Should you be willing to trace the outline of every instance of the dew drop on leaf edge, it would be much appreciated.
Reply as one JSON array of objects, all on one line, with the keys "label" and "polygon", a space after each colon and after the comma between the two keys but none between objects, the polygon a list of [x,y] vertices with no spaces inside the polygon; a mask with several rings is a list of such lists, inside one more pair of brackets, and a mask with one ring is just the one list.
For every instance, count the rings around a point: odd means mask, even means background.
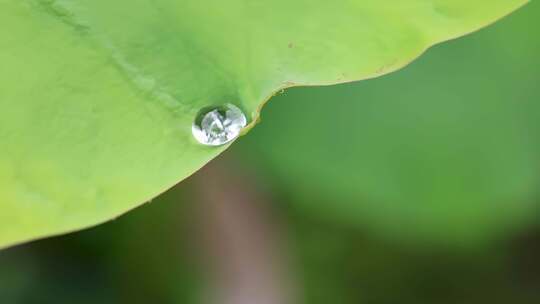
[{"label": "dew drop on leaf edge", "polygon": [[219,146],[230,142],[239,136],[242,129],[246,126],[247,122],[245,114],[237,107],[231,104],[225,104],[225,105],[203,109],[199,113],[195,119],[192,126],[192,131],[193,135],[198,142],[204,145],[211,146]]}]

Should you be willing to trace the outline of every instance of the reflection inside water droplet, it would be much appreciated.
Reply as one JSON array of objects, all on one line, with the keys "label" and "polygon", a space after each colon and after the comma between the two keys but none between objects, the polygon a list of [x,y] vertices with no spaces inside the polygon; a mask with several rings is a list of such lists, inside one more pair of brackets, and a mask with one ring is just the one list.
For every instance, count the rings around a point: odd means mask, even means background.
[{"label": "reflection inside water droplet", "polygon": [[246,126],[247,122],[246,116],[244,114],[239,108],[231,104],[227,104],[222,106],[205,109],[199,113],[192,126],[193,135],[201,144],[213,146],[217,146],[225,144],[235,139],[239,135],[241,130]]}]

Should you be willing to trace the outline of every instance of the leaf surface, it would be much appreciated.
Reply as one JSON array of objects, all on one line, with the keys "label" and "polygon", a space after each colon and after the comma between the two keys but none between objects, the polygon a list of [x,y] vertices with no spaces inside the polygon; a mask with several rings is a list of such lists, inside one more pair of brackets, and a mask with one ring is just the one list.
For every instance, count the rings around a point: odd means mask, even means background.
[{"label": "leaf surface", "polygon": [[248,130],[256,122],[262,105],[277,91],[290,86],[331,84],[375,77],[403,67],[433,44],[462,35],[485,26],[524,4],[525,0],[485,0],[481,1],[445,0],[268,1],[116,0],[0,0],[0,247],[91,226],[113,218],[149,200],[191,174],[225,149],[201,146],[191,137],[191,124],[200,108],[228,103],[241,107],[251,121]]}]

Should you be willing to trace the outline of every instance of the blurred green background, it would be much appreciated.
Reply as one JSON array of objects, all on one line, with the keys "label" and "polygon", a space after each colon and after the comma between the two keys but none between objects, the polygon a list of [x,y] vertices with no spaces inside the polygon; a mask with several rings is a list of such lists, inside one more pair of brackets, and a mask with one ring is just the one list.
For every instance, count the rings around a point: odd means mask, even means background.
[{"label": "blurred green background", "polygon": [[[255,174],[270,208],[279,218],[281,236],[285,241],[296,283],[298,303],[335,303],[540,303],[540,228],[538,219],[540,199],[540,3],[534,2],[495,25],[469,36],[434,47],[410,66],[393,74],[372,80],[329,87],[297,88],[286,91],[273,98],[264,109],[262,121],[254,130],[233,145],[222,162],[232,176],[248,171]],[[192,181],[188,180],[160,197],[114,221],[92,229],[23,245],[0,252],[0,303],[202,303],[209,288],[208,273],[200,252],[196,207],[200,199]]]}]

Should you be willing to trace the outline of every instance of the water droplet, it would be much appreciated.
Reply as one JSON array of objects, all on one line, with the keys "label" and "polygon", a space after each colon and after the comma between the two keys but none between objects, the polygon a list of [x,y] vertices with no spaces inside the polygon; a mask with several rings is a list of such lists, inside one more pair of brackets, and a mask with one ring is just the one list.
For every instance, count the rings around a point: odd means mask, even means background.
[{"label": "water droplet", "polygon": [[227,104],[222,106],[205,109],[201,111],[195,120],[192,126],[192,132],[194,137],[202,144],[212,146],[217,146],[225,144],[233,140],[238,137],[242,129],[246,126],[247,122],[246,116],[244,114],[239,108],[231,104]]}]

